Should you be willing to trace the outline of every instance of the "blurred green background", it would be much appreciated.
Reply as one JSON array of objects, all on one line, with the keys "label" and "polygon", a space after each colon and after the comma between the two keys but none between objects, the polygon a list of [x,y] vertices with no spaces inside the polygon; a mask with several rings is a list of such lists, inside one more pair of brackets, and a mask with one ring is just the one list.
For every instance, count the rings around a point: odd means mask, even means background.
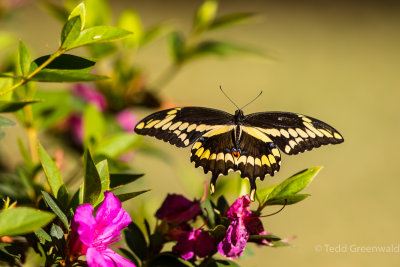
[{"label": "blurred green background", "polygon": [[[261,14],[255,22],[212,34],[220,39],[237,41],[265,52],[270,59],[234,57],[224,59],[206,58],[187,65],[161,92],[162,96],[171,100],[176,105],[195,105],[221,109],[233,113],[236,108],[217,90],[220,85],[240,107],[263,90],[263,96],[244,110],[245,114],[254,112],[279,110],[302,113],[322,120],[332,125],[344,135],[345,142],[337,146],[329,146],[291,157],[283,155],[281,171],[274,177],[258,183],[258,187],[274,184],[307,167],[324,166],[317,178],[304,192],[312,194],[311,198],[296,205],[287,207],[278,215],[262,219],[267,231],[285,237],[296,235],[292,248],[258,248],[254,246],[239,262],[242,266],[292,265],[303,266],[372,266],[376,265],[397,266],[400,262],[400,252],[352,252],[349,247],[400,246],[400,212],[398,207],[400,182],[397,166],[399,158],[400,139],[396,137],[400,130],[400,77],[400,5],[395,2],[376,1],[242,1],[220,1],[220,13],[247,11]],[[151,156],[139,153],[135,155],[135,169],[146,174],[146,186],[153,190],[141,197],[149,214],[153,214],[167,193],[181,193],[189,197],[200,197],[203,191],[203,181],[209,181],[210,176],[195,168],[189,161],[190,149],[178,149],[155,139],[154,144],[162,148],[171,158],[169,164]],[[32,1],[15,10],[10,19],[0,24],[0,29],[12,32],[21,39],[39,56],[56,50],[61,25]],[[193,14],[202,1],[153,1],[112,1],[112,11],[119,15],[125,8],[133,8],[140,14],[146,26],[168,20],[186,31],[191,26]],[[170,64],[164,41],[161,39],[144,48],[138,55],[137,60],[147,71],[150,79],[161,73]],[[11,127],[0,144],[2,161],[18,161],[15,136],[24,134]],[[150,110],[140,110],[140,117],[149,114]],[[219,180],[238,179],[233,175]],[[136,209],[128,207],[133,218]],[[273,207],[266,212],[274,212]]]}]

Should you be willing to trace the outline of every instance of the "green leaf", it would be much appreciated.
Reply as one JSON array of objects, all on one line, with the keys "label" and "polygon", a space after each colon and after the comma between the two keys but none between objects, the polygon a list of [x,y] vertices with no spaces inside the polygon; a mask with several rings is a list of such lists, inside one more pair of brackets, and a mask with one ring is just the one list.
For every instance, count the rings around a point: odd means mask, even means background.
[{"label": "green leaf", "polygon": [[80,16],[81,22],[81,29],[79,30],[83,30],[85,23],[86,12],[84,3],[82,2],[73,9],[68,18],[68,20],[69,20],[76,16]]},{"label": "green leaf", "polygon": [[101,193],[102,186],[100,177],[92,158],[92,157],[88,149],[86,149],[84,155],[84,175],[83,198],[83,202],[85,203],[89,203],[93,205],[96,203]]},{"label": "green leaf", "polygon": [[[96,155],[104,155],[111,158],[114,158],[119,156],[133,148],[139,143],[140,139],[139,135],[128,133],[118,133],[106,139],[97,145],[95,151]],[[96,139],[99,140],[100,138]]]},{"label": "green leaf", "polygon": [[210,233],[215,240],[220,241],[223,239],[226,233],[227,228],[223,225],[218,225],[213,228]]},{"label": "green leaf", "polygon": [[45,244],[46,241],[51,242],[52,240],[50,235],[41,228],[34,232],[34,233],[37,237],[38,238],[40,243],[43,244]]},{"label": "green leaf", "polygon": [[30,79],[30,80],[34,81],[47,82],[81,82],[96,81],[100,80],[109,79],[109,77],[100,75],[97,75],[91,74],[81,70],[59,70],[43,69]]},{"label": "green leaf", "polygon": [[302,171],[298,173],[287,179],[280,184],[276,186],[268,196],[267,200],[283,199],[288,197],[294,195],[304,189],[314,178],[321,169],[323,167],[314,167]]},{"label": "green leaf", "polygon": [[[61,70],[80,70],[88,73],[91,69],[92,70],[96,62],[92,59],[90,59],[69,54],[62,54],[45,67],[44,70],[54,69]],[[45,61],[49,59],[51,55],[47,55],[38,58],[33,61],[31,65],[31,71],[35,70],[38,66],[42,65]]]},{"label": "green leaf", "polygon": [[144,191],[139,191],[135,192],[125,193],[117,195],[115,196],[122,202],[123,202],[136,197],[140,195],[149,191],[151,190],[142,190]]},{"label": "green leaf", "polygon": [[277,236],[273,235],[250,235],[249,238],[249,240],[262,240],[266,239],[270,241],[277,241],[281,240],[281,238]]},{"label": "green leaf", "polygon": [[80,35],[82,23],[81,18],[80,16],[75,16],[67,21],[64,25],[61,33],[60,44],[60,48],[63,49],[69,49],[71,48],[73,43],[77,40]]},{"label": "green leaf", "polygon": [[22,75],[25,76],[29,74],[30,64],[31,58],[28,50],[24,43],[21,41],[20,40],[19,47],[19,64]]},{"label": "green leaf", "polygon": [[[13,80],[14,80],[12,76],[11,77],[7,74],[9,73],[3,73],[1,74],[0,75],[0,92],[9,88],[13,85]],[[13,92],[9,92],[5,94],[0,96],[0,100],[4,100],[9,101],[12,99]],[[12,75],[11,73],[10,75]]]},{"label": "green leaf", "polygon": [[145,175],[143,174],[135,174],[117,173],[111,173],[110,176],[110,188],[113,190],[118,188],[124,185],[131,183]]},{"label": "green leaf", "polygon": [[277,185],[271,185],[261,189],[257,189],[256,193],[256,197],[257,199],[260,204],[264,204],[267,200],[267,198],[268,196]]},{"label": "green leaf", "polygon": [[235,267],[241,267],[236,262],[228,260],[226,260],[212,259],[211,262],[206,265],[206,267],[230,267],[228,266]]},{"label": "green leaf", "polygon": [[52,213],[42,211],[31,208],[23,207],[18,208],[14,208],[10,209],[0,212],[0,236],[12,236],[24,234],[32,232],[37,230],[45,226],[54,219],[55,215]]},{"label": "green leaf", "polygon": [[[83,117],[84,142],[87,147],[91,147],[95,144],[99,143],[104,137],[106,128],[104,122],[103,117],[101,113],[96,106],[92,105],[87,105],[84,110]],[[97,150],[95,154],[98,154]]]},{"label": "green leaf", "polygon": [[54,224],[52,224],[52,226],[50,230],[50,235],[55,238],[59,240],[60,240],[64,237],[64,233],[62,229],[58,226]]},{"label": "green leaf", "polygon": [[96,27],[89,28],[82,31],[79,36],[76,40],[72,45],[67,48],[70,49],[95,43],[115,41],[126,37],[133,33],[116,27],[108,26],[94,26]]},{"label": "green leaf", "polygon": [[[142,46],[150,42],[158,37],[162,36],[169,33],[171,31],[171,27],[167,26],[169,25],[164,25],[161,24],[157,25],[156,25],[143,32],[142,36],[140,39],[140,46]],[[136,36],[136,33],[137,32],[133,31],[135,34]]]},{"label": "green leaf", "polygon": [[118,27],[123,28],[121,29],[127,30],[134,33],[134,36],[131,36],[123,40],[123,44],[130,48],[137,46],[140,42],[142,38],[143,30],[142,23],[140,18],[136,11],[135,11],[131,9],[128,9],[123,11],[118,20]]},{"label": "green leaf", "polygon": [[193,48],[188,51],[186,57],[191,58],[199,57],[209,55],[213,55],[222,57],[230,55],[243,54],[251,54],[260,56],[264,56],[262,52],[257,50],[232,43],[208,40],[209,41],[204,41],[198,44]]},{"label": "green leaf", "polygon": [[38,150],[40,161],[42,166],[49,185],[53,195],[59,202],[63,208],[67,208],[68,198],[68,192],[64,184],[59,170],[51,158],[41,144],[38,141]]},{"label": "green leaf", "polygon": [[42,194],[43,196],[45,201],[50,208],[60,219],[64,225],[65,227],[65,229],[69,229],[69,226],[67,217],[64,213],[60,208],[57,203],[47,192],[43,191],[42,190]]},{"label": "green leaf", "polygon": [[0,127],[11,126],[15,125],[15,122],[6,117],[2,116],[0,116]]},{"label": "green leaf", "polygon": [[[208,218],[208,224],[212,227],[216,226],[215,225],[215,222],[216,218],[214,217],[216,217],[214,212],[213,205],[211,202],[211,200],[207,198],[202,204],[201,202],[202,213],[203,211],[203,216],[204,218]],[[206,209],[207,211],[207,212],[205,211]]]},{"label": "green leaf", "polygon": [[309,194],[297,194],[283,198],[277,199],[275,198],[267,201],[266,204],[269,205],[285,205],[286,202],[286,205],[291,205],[299,202],[305,199],[310,196],[312,196]]},{"label": "green leaf", "polygon": [[194,20],[193,26],[195,30],[195,31],[200,32],[206,30],[211,23],[212,23],[215,18],[218,8],[218,2],[214,0],[206,0],[199,8],[196,13]]},{"label": "green leaf", "polygon": [[237,13],[233,14],[230,14],[216,18],[213,22],[209,25],[208,30],[212,30],[221,28],[223,27],[230,26],[241,23],[247,21],[252,18],[254,18],[255,14],[253,13]]},{"label": "green leaf", "polygon": [[110,176],[108,168],[108,164],[107,160],[103,160],[96,165],[96,168],[99,174],[101,182],[101,193],[95,205],[96,206],[102,202],[104,198],[104,192],[110,189]]},{"label": "green leaf", "polygon": [[125,238],[127,246],[143,261],[143,260],[147,259],[147,243],[144,235],[138,226],[133,222],[128,225],[128,227],[124,231]]},{"label": "green leaf", "polygon": [[25,106],[31,104],[39,102],[41,100],[29,99],[24,99],[26,100],[14,101],[0,101],[0,113],[4,113],[13,112],[17,111],[21,109]]},{"label": "green leaf", "polygon": [[167,39],[171,55],[176,63],[182,63],[185,58],[185,41],[184,37],[181,33],[174,31],[169,34]]},{"label": "green leaf", "polygon": [[128,259],[134,264],[138,267],[142,267],[142,262],[138,256],[134,253],[133,252],[128,250],[124,248],[119,248],[119,249],[122,253],[123,257],[124,256]]}]

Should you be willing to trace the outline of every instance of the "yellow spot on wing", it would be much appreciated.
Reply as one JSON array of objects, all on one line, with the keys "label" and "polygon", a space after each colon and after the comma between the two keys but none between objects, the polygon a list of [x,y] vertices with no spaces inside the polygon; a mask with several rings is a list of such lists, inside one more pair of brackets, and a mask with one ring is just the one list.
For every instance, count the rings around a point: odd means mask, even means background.
[{"label": "yellow spot on wing", "polygon": [[261,165],[261,160],[259,158],[255,158],[255,165],[257,165],[261,167],[262,163]]},{"label": "yellow spot on wing", "polygon": [[280,156],[279,150],[275,148],[274,147],[271,151],[274,156],[279,158]]},{"label": "yellow spot on wing", "polygon": [[177,130],[176,129],[173,133],[177,135],[178,137],[181,133],[181,131]]},{"label": "yellow spot on wing", "polygon": [[289,134],[296,138],[298,135],[298,134],[294,129],[290,128],[288,130]]},{"label": "yellow spot on wing", "polygon": [[181,131],[187,128],[189,124],[190,123],[187,122],[183,123],[181,126],[180,124],[179,130],[181,130]]},{"label": "yellow spot on wing", "polygon": [[224,154],[225,153],[221,152],[217,154],[217,159],[216,157],[217,162],[219,160],[224,160]]},{"label": "yellow spot on wing", "polygon": [[267,156],[265,155],[264,155],[261,157],[262,165],[267,165],[269,168],[271,166]]},{"label": "yellow spot on wing", "polygon": [[182,123],[183,122],[179,121],[175,123],[168,129],[173,130],[174,130],[178,128]]},{"label": "yellow spot on wing", "polygon": [[338,139],[343,139],[343,137],[339,134],[335,132],[334,135],[335,138]]},{"label": "yellow spot on wing", "polygon": [[212,130],[211,130],[205,134],[203,135],[206,137],[210,137],[224,133],[225,133],[233,129],[233,128],[232,124],[231,126],[221,126],[216,128]]},{"label": "yellow spot on wing", "polygon": [[171,116],[169,116],[155,125],[154,128],[159,128],[169,122],[175,118],[175,115]]},{"label": "yellow spot on wing", "polygon": [[290,140],[289,143],[289,144],[293,149],[297,144],[294,140]]},{"label": "yellow spot on wing", "polygon": [[[299,134],[301,137],[306,138],[308,137],[307,133],[302,130],[303,129],[297,128],[296,129],[296,130]],[[314,135],[315,137],[315,134]]]},{"label": "yellow spot on wing", "polygon": [[206,130],[207,125],[203,124],[199,124],[201,125],[197,126],[196,131],[202,132]]},{"label": "yellow spot on wing", "polygon": [[204,150],[204,148],[202,147],[200,147],[195,154],[196,156],[200,157],[202,154]]},{"label": "yellow spot on wing", "polygon": [[231,154],[227,153],[225,155],[225,162],[230,161],[233,163],[234,163],[234,160]]},{"label": "yellow spot on wing", "polygon": [[186,133],[182,133],[179,137],[179,139],[181,139],[183,141],[186,139],[187,135]]},{"label": "yellow spot on wing", "polygon": [[254,166],[254,157],[250,156],[247,158],[247,164],[252,164],[250,165]]},{"label": "yellow spot on wing", "polygon": [[313,126],[309,123],[307,122],[303,122],[303,124],[318,136],[321,137],[325,136]]},{"label": "yellow spot on wing", "polygon": [[215,160],[216,158],[216,153],[215,153],[211,154],[211,155],[209,159],[211,160]]},{"label": "yellow spot on wing", "polygon": [[237,166],[238,165],[241,163],[246,164],[246,156],[242,155],[241,158],[240,156],[237,162]]},{"label": "yellow spot on wing", "polygon": [[276,161],[273,155],[271,153],[270,155],[269,153],[268,158],[271,163],[272,164],[276,163]]},{"label": "yellow spot on wing", "polygon": [[139,123],[136,127],[138,129],[143,129],[144,125],[145,125],[144,122]]},{"label": "yellow spot on wing", "polygon": [[196,124],[192,124],[187,128],[187,132],[190,132],[196,128],[198,126]]},{"label": "yellow spot on wing", "polygon": [[265,129],[257,127],[257,129],[265,133],[274,137],[279,136],[282,134],[276,129]]},{"label": "yellow spot on wing", "polygon": [[186,139],[184,142],[185,146],[188,146],[190,142],[189,143],[189,139]]},{"label": "yellow spot on wing", "polygon": [[174,109],[168,112],[166,113],[169,114],[173,114],[177,113],[177,109]]},{"label": "yellow spot on wing", "polygon": [[298,143],[299,143],[303,141],[305,141],[300,137],[299,137],[294,140]]},{"label": "yellow spot on wing", "polygon": [[307,134],[312,138],[315,138],[316,136],[316,134],[311,131],[312,130],[306,129]]},{"label": "yellow spot on wing", "polygon": [[324,129],[319,129],[320,133],[321,132],[326,136],[330,138],[333,138],[333,135],[326,130]]},{"label": "yellow spot on wing", "polygon": [[171,126],[172,122],[168,122],[170,123],[166,123],[162,128],[162,130],[166,130],[167,129]]},{"label": "yellow spot on wing", "polygon": [[193,150],[196,149],[200,148],[202,144],[201,142],[196,142],[193,146],[192,148]]},{"label": "yellow spot on wing", "polygon": [[243,126],[243,130],[254,137],[266,143],[268,142],[272,142],[272,141],[269,137],[259,130],[257,129],[256,128]]},{"label": "yellow spot on wing", "polygon": [[292,148],[288,145],[286,145],[285,150],[286,153],[289,153],[291,149]]},{"label": "yellow spot on wing", "polygon": [[151,128],[152,127],[159,122],[161,121],[159,120],[156,120],[152,121],[153,122],[147,124],[145,127],[146,128]]},{"label": "yellow spot on wing", "polygon": [[288,132],[284,129],[281,129],[280,132],[284,137],[289,138],[290,136]]},{"label": "yellow spot on wing", "polygon": [[207,160],[209,158],[210,154],[210,150],[207,149],[202,155],[200,159],[206,158]]}]

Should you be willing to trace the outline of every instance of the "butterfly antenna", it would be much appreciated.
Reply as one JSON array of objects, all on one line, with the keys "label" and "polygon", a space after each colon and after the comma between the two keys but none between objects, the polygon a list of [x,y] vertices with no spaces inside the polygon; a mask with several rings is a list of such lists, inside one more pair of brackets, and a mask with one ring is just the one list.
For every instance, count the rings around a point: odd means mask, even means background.
[{"label": "butterfly antenna", "polygon": [[251,101],[240,109],[242,110],[257,99],[259,97],[260,97],[263,92],[264,91],[260,91],[260,93]]},{"label": "butterfly antenna", "polygon": [[240,109],[233,101],[230,97],[229,99],[229,97],[223,90],[221,85],[220,88],[220,89],[223,94],[231,101],[231,104],[232,102],[234,106],[238,109]]}]

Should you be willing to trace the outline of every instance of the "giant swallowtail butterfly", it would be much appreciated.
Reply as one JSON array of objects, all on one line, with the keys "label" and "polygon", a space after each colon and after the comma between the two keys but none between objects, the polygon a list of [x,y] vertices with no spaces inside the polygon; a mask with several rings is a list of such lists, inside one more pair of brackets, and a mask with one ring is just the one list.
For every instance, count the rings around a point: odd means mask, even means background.
[{"label": "giant swallowtail butterfly", "polygon": [[139,134],[153,136],[178,147],[186,147],[192,144],[190,161],[195,162],[195,167],[203,167],[205,173],[212,172],[210,186],[211,193],[215,192],[215,184],[219,175],[227,175],[229,171],[239,171],[242,178],[248,178],[251,186],[250,198],[254,200],[256,185],[256,178],[263,180],[267,174],[273,175],[280,169],[281,159],[280,150],[289,155],[293,155],[325,145],[342,143],[344,140],[341,134],[332,127],[321,121],[304,115],[286,112],[263,112],[244,115],[242,110],[238,109],[234,115],[215,109],[200,107],[178,107],[156,112],[141,120],[135,127],[135,132]]}]

